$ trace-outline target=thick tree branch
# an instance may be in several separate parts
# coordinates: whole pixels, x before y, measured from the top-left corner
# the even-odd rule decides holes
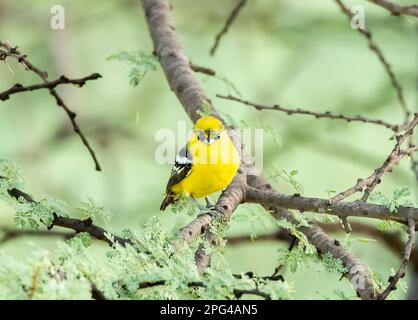
[[[406,15],[418,17],[418,5],[401,5],[385,0],[367,0],[389,11],[393,15]]]
[[[291,196],[278,193],[271,190],[264,190],[248,187],[245,192],[246,196],[246,202],[256,203],[290,209],[298,210],[302,212],[311,212],[335,215],[341,217],[348,217],[353,216],[357,217],[372,218],[384,220],[391,220],[406,224],[409,217],[418,222],[418,209],[411,207],[400,206],[396,213],[392,213],[388,207],[376,204],[370,204],[362,201],[344,202],[341,201],[333,202],[328,199],[313,198],[296,195]]]
[[[101,171],[101,167],[99,163],[96,155],[93,149],[85,136],[78,125],[75,119],[77,114],[70,109],[61,97],[54,88],[49,88],[49,92],[55,99],[57,105],[63,108],[67,115],[70,121],[74,131],[80,138],[90,154],[93,160],[97,171]],[[21,54],[16,47],[11,47],[8,43],[0,41],[0,48],[3,48],[7,51],[1,50],[0,55],[0,60],[4,60],[4,62],[7,57],[11,57],[15,59],[20,63],[28,70],[33,72],[39,76],[43,81],[44,83],[48,83],[47,77],[48,77],[47,72],[43,71],[36,67],[28,60],[27,61],[26,55]]]
[[[216,205],[217,210],[221,211],[222,217],[227,220],[229,219],[237,207],[245,198],[245,189],[242,187],[245,186],[245,177],[241,169],[241,173],[238,173],[231,183],[223,193],[217,202]],[[190,223],[181,229],[180,233],[183,239],[188,242],[198,237],[206,232],[210,226],[213,219],[212,215],[206,214],[202,214],[195,219]]]
[[[344,120],[348,122],[358,122],[369,123],[379,125],[387,128],[392,130],[396,133],[399,129],[399,126],[384,121],[379,119],[374,119],[365,117],[360,115],[354,116],[347,116],[340,114],[334,114],[328,111],[323,113],[319,112],[315,112],[299,108],[293,109],[282,107],[279,105],[268,106],[254,103],[249,101],[238,98],[231,95],[226,96],[218,94],[217,97],[223,99],[239,102],[245,105],[253,107],[257,110],[269,110],[283,112],[289,115],[296,115],[296,114],[312,116],[316,118],[324,118],[331,119]]]
[[[4,101],[10,98],[10,94],[11,95],[18,93],[37,90],[42,89],[53,89],[59,85],[64,84],[73,84],[82,87],[87,81],[91,80],[95,80],[101,78],[101,75],[97,73],[94,73],[90,75],[79,79],[70,79],[64,76],[61,77],[53,81],[49,81],[38,84],[28,86],[24,86],[18,83],[9,89],[5,91],[0,93],[0,100]]]
[[[148,0],[142,0],[142,5],[144,9],[149,28],[154,44],[154,50],[159,59],[161,65],[171,89],[176,95],[187,113],[194,123],[200,117],[197,111],[204,107],[208,100],[196,79],[193,72],[190,67],[189,61],[183,52],[181,44],[175,31],[174,23],[170,14],[170,6],[168,1],[156,0],[158,1]]]
[[[214,55],[217,48],[218,48],[220,41],[222,38],[228,31],[230,27],[233,23],[239,14],[241,10],[245,5],[247,2],[247,0],[239,0],[235,7],[233,8],[228,17],[225,24],[220,32],[216,35],[214,44],[210,50],[210,55]]]
[[[233,180],[219,198],[216,204],[215,210],[212,210],[212,214],[216,212],[224,221],[228,221],[240,203],[242,203],[245,198],[245,176],[244,169],[241,167]],[[205,240],[215,246],[218,244],[218,240],[214,234],[209,230],[213,219],[213,215],[206,214],[202,214],[195,219],[179,231],[183,239],[188,242],[202,235],[205,235]],[[195,255],[196,264],[199,271],[202,272],[210,265],[211,259],[211,255],[206,253],[203,245],[200,245]]]
[[[357,28],[356,30],[365,37],[368,43],[370,49],[375,53],[382,64],[387,73],[396,92],[401,106],[405,116],[406,122],[408,119],[410,114],[404,97],[403,90],[400,84],[393,71],[391,66],[388,61],[383,54],[382,50],[378,46],[374,41],[373,37],[371,32],[365,29]],[[340,8],[342,12],[346,15],[349,21],[352,21],[353,15],[350,10],[341,0],[334,0]]]

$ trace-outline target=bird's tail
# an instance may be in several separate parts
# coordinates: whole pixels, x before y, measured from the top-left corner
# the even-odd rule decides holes
[[[165,197],[162,202],[160,206],[160,210],[163,211],[167,208],[170,204],[175,202],[175,198],[173,193],[171,192],[170,192],[166,194]]]

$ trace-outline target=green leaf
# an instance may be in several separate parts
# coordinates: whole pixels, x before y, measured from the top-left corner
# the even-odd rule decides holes
[[[408,187],[400,187],[402,188],[395,189],[394,192],[394,199],[397,200],[398,200],[403,197],[407,197],[411,195],[411,189]]]
[[[348,272],[347,268],[344,266],[342,260],[333,256],[330,252],[326,252],[325,254],[322,254],[322,261],[325,268],[328,272],[335,272],[344,274]]]
[[[93,221],[100,219],[105,223],[108,224],[112,218],[113,214],[107,209],[103,207],[96,204],[93,199],[89,198],[88,197],[87,201],[81,203],[79,207],[77,208],[86,218],[90,218]]]
[[[130,85],[136,86],[142,81],[146,74],[150,71],[155,71],[157,68],[158,60],[155,55],[151,54],[147,54],[140,51],[138,52],[131,52],[123,51],[119,53],[111,55],[106,60],[115,60],[126,63],[132,67],[129,73]]]

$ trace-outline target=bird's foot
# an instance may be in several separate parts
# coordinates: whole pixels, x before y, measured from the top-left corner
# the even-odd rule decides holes
[[[208,215],[212,217],[214,219],[223,218],[224,216],[224,212],[221,206],[214,204],[216,205],[211,205],[206,207],[205,211],[203,213]]]
[[[206,204],[206,208],[210,208],[209,209],[212,207],[213,207],[213,205],[210,201],[208,197],[205,197]]]

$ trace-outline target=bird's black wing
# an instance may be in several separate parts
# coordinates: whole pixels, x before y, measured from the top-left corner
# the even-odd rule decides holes
[[[191,154],[186,146],[181,149],[176,157],[174,166],[172,170],[167,184],[166,191],[168,194],[170,191],[172,186],[176,185],[190,174],[192,169],[193,159]]]
[[[171,172],[171,174],[167,184],[166,190],[166,194],[160,206],[160,210],[164,211],[167,207],[169,205],[176,202],[178,198],[178,195],[175,195],[171,190],[172,186],[176,185],[189,175],[191,173],[193,161],[192,156],[188,150],[187,146],[182,148],[176,157],[175,164]]]

